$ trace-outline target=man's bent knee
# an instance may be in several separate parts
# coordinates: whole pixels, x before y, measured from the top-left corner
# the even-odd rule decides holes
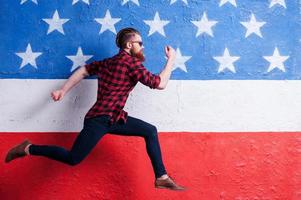
[[[70,156],[68,162],[69,165],[74,166],[79,164],[83,159],[78,158],[73,156]]]

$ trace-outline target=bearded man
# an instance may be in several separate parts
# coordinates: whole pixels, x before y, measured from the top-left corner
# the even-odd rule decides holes
[[[116,40],[116,44],[119,49],[119,53],[112,57],[100,61],[96,61],[81,67],[75,71],[60,89],[52,92],[51,95],[54,101],[61,101],[69,90],[87,76],[97,75],[98,79],[98,84],[97,99],[95,103],[86,114],[83,128],[77,137],[70,150],[57,146],[32,144],[29,139],[9,150],[5,160],[7,163],[15,159],[29,155],[36,156],[42,156],[71,165],[77,165],[87,156],[100,140],[106,133],[128,136],[139,136],[144,138],[148,155],[151,161],[155,176],[155,187],[176,190],[185,190],[182,186],[177,185],[173,179],[167,173],[162,158],[160,146],[158,137],[157,128],[153,125],[136,118],[129,116],[123,109],[130,93],[138,82],[139,82],[153,89],[164,89],[168,83],[174,63],[176,55],[175,50],[169,46],[165,46],[165,52],[167,59],[166,65],[159,75],[152,74],[141,64],[145,60],[143,52],[143,44],[141,35],[135,28],[124,28],[117,33]]]

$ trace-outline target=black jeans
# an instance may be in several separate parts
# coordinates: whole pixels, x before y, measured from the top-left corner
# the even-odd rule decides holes
[[[88,155],[98,142],[106,133],[110,133],[119,135],[130,136],[139,136],[144,138],[145,140],[147,152],[152,164],[156,179],[166,173],[166,171],[162,159],[160,146],[156,127],[150,124],[138,119],[129,116],[125,124],[119,123],[118,122],[112,125],[109,124],[110,116],[106,115],[95,117],[84,120],[84,126],[82,130],[77,137],[70,151],[58,146],[40,145],[32,144],[29,149],[29,153],[32,155],[44,156],[70,165],[75,165],[79,163]]]

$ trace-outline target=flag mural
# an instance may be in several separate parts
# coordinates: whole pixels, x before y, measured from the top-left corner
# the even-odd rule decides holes
[[[269,1],[238,1],[234,0],[210,1],[164,1],[159,3],[155,1],[66,1],[44,2],[26,0],[6,2],[2,0],[1,13],[1,24],[3,28],[1,32],[2,44],[0,49],[2,90],[6,90],[7,86],[14,87],[31,92],[38,91],[39,96],[44,95],[58,86],[60,80],[67,79],[77,68],[93,61],[109,57],[117,53],[115,42],[116,31],[129,26],[139,29],[143,37],[146,59],[145,65],[152,73],[160,73],[166,60],[163,49],[165,45],[170,45],[176,49],[177,57],[168,90],[162,94],[145,90],[138,96],[141,107],[133,106],[136,97],[127,105],[134,115],[139,115],[158,124],[161,131],[298,131],[301,127],[299,122],[300,114],[290,105],[299,102],[300,92],[294,89],[299,82],[301,71],[299,66],[300,60],[300,27],[299,22],[300,10],[298,1],[273,0]],[[68,127],[58,121],[66,120],[64,115],[54,115],[56,108],[42,110],[37,115],[39,122],[33,125],[29,121],[33,122],[37,120],[27,120],[19,113],[12,113],[10,106],[5,106],[4,131],[21,131],[28,126],[35,131],[66,130],[79,130],[81,117],[94,100],[94,92],[85,94],[93,97],[81,98],[77,91],[71,98],[83,103],[74,104],[78,108],[72,116],[76,116]],[[29,119],[32,115],[31,111],[24,110],[24,103],[31,107],[33,102],[28,103],[28,94],[19,94],[21,108],[16,109],[16,105],[10,104],[18,111],[23,110]],[[16,130],[15,124],[6,115],[17,118],[26,126]],[[155,111],[159,109],[162,116],[172,116],[165,120],[155,115],[148,115],[148,113],[159,113]],[[159,103],[172,96],[170,104],[160,107]],[[11,103],[10,96],[4,95],[3,99]],[[150,101],[142,100],[146,95]],[[50,125],[48,121],[60,123]],[[290,94],[294,94],[294,98],[290,98]],[[286,113],[286,118],[280,117]],[[57,108],[59,112],[63,108]],[[184,119],[185,123],[180,123]]]
[[[301,107],[301,29],[300,25],[301,3],[297,0],[264,0],[260,1],[238,0],[77,0],[16,0],[8,1],[0,0],[0,36],[1,40],[0,51],[0,131],[3,139],[10,138],[5,147],[10,146],[23,138],[23,134],[45,143],[44,137],[56,137],[65,138],[71,145],[75,134],[61,135],[66,132],[78,132],[82,129],[84,115],[96,100],[97,81],[96,77],[90,77],[82,81],[60,102],[53,102],[50,97],[51,91],[59,88],[80,66],[115,55],[118,51],[115,42],[116,33],[122,28],[133,27],[141,32],[146,59],[144,66],[153,73],[160,73],[166,62],[163,46],[170,45],[176,50],[176,60],[168,87],[164,90],[151,90],[141,84],[137,85],[124,108],[132,116],[140,118],[157,126],[162,138],[163,153],[167,159],[172,159],[177,151],[178,165],[167,161],[175,172],[180,169],[186,176],[180,176],[185,183],[185,177],[191,177],[186,183],[195,189],[190,193],[185,194],[188,199],[301,199],[301,193],[297,188],[301,186],[300,155]],[[76,199],[91,199],[95,198],[114,199],[126,198],[131,199],[141,199],[144,193],[131,194],[130,189],[112,197],[97,187],[87,193],[94,195],[85,195],[88,191],[79,191],[82,196],[70,195]],[[132,139],[112,138],[103,145],[108,149],[113,145],[123,152]],[[135,156],[135,167],[145,168],[147,158],[140,158],[135,149],[130,153]],[[277,179],[275,174],[293,171],[290,180]],[[153,193],[145,197],[151,199],[160,196],[168,199],[170,194],[162,193]],[[220,162],[233,164],[233,168],[227,165],[228,175],[223,174]],[[59,197],[41,189],[39,193],[41,199],[46,196]],[[268,177],[262,167],[270,170],[277,168],[276,173]],[[100,186],[104,186],[103,175],[97,173]],[[8,193],[0,189],[0,196],[11,199]],[[252,182],[244,181],[255,173],[257,177]],[[288,162],[276,160],[276,155],[280,155]],[[188,170],[191,161],[198,164]],[[138,188],[136,181],[132,180],[132,186]],[[84,177],[84,168],[92,165],[79,168]],[[61,191],[60,196],[67,195],[67,191]],[[24,161],[34,168],[29,159]],[[149,168],[137,170],[146,173]],[[172,198],[177,199],[182,197],[173,194]],[[229,156],[220,155],[226,150]],[[262,159],[267,162],[260,163],[256,161]],[[71,174],[65,176],[67,183]],[[89,176],[82,181],[90,181]],[[287,144],[294,148],[286,149]],[[266,132],[278,132],[275,135]],[[143,148],[143,142],[137,143]],[[101,159],[106,159],[104,155],[100,155]],[[75,188],[83,187],[80,183]],[[273,144],[265,144],[272,140]],[[107,169],[106,173],[114,173]],[[164,151],[164,145],[169,146]],[[46,164],[52,162],[43,160]],[[206,189],[201,189],[205,183]],[[252,185],[255,189],[247,188]],[[118,170],[117,165],[112,168]]]
[[[116,31],[124,27],[133,26],[140,30],[143,36],[148,68],[154,72],[159,72],[165,59],[161,48],[170,43],[177,51],[177,60],[172,78],[176,80],[285,80],[298,80],[300,76],[300,70],[298,66],[300,59],[297,55],[299,48],[299,1],[276,0],[270,1],[238,1],[234,0],[214,1],[165,1],[157,5],[152,1],[76,1],[70,2],[66,1],[44,2],[27,0],[20,3],[18,1],[8,2],[2,1],[1,11],[4,15],[1,18],[2,27],[1,36],[3,42],[1,50],[1,78],[34,79],[58,79],[67,78],[78,66],[113,55],[117,51],[114,42]]]

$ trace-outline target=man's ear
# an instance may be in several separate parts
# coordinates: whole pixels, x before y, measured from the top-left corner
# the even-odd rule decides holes
[[[126,48],[131,49],[132,47],[132,43],[131,42],[127,42],[126,44]]]

